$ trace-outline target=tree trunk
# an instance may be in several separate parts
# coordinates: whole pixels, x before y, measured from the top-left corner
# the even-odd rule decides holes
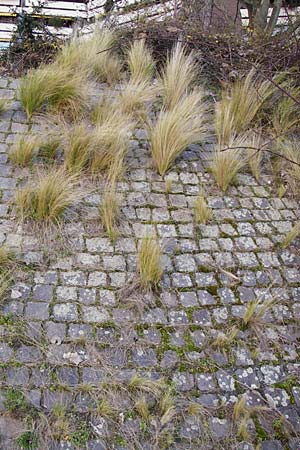
[[[272,13],[267,26],[266,29],[267,33],[271,33],[270,34],[274,31],[275,26],[276,26],[282,5],[282,0],[274,0]]]

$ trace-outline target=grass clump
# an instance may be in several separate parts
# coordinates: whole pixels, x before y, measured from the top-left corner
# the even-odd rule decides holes
[[[38,155],[49,160],[53,160],[56,158],[58,151],[62,144],[62,138],[60,135],[60,131],[58,130],[58,134],[50,133],[44,136],[44,137],[41,142],[40,142],[38,151]]]
[[[162,95],[165,109],[171,109],[180,103],[181,99],[186,96],[196,78],[197,72],[196,66],[193,54],[188,54],[185,48],[181,43],[177,43],[173,48],[169,56],[158,81],[159,89]]]
[[[3,99],[0,99],[0,114],[1,114],[7,110],[8,106],[8,104],[7,100]]]
[[[17,166],[24,167],[28,165],[32,160],[34,156],[36,150],[38,146],[38,139],[34,136],[28,135],[24,135],[18,139],[17,143],[14,145],[9,154],[9,158],[12,163]]]
[[[281,248],[284,249],[288,247],[300,234],[300,222],[297,222],[287,234],[281,243]]]
[[[34,220],[38,222],[53,223],[58,223],[62,218],[68,208],[82,198],[83,192],[77,186],[78,178],[74,175],[70,175],[62,168],[59,169],[55,168],[47,174],[39,174],[36,183],[24,187],[17,190],[15,198],[16,212],[19,218],[23,221],[30,220]]]
[[[209,207],[202,193],[200,193],[197,197],[194,207],[194,213],[196,222],[202,224],[206,224],[212,217],[212,211]]]
[[[258,182],[261,174],[262,155],[262,151],[261,148],[263,144],[260,133],[258,132],[254,132],[249,135],[247,142],[249,146],[247,153],[248,163],[251,173]]]
[[[158,240],[154,238],[148,236],[142,239],[139,251],[138,258],[138,268],[140,280],[141,285],[143,289],[157,288],[161,279],[162,273],[163,273],[161,265],[161,249]]]
[[[210,165],[210,169],[215,179],[218,186],[225,192],[236,176],[245,164],[245,159],[241,148],[247,146],[247,137],[243,136],[236,137],[232,136],[228,145],[228,147],[217,146],[215,150],[213,158]]]
[[[100,218],[106,232],[109,238],[113,241],[117,238],[117,222],[120,211],[120,206],[116,194],[114,187],[112,187],[105,192],[102,199],[102,204],[100,208]]]
[[[88,165],[93,147],[92,138],[91,132],[85,124],[76,125],[70,129],[67,135],[66,143],[64,149],[64,159],[65,167],[70,171],[75,173],[79,172]]]
[[[229,143],[233,133],[238,134],[248,130],[250,125],[257,116],[262,107],[272,94],[275,89],[270,81],[261,79],[253,68],[247,76],[242,79],[235,81],[231,87],[224,90],[220,101],[216,104],[215,115],[215,129],[219,143],[225,145]]]
[[[143,115],[145,112],[145,105],[153,100],[156,94],[155,88],[150,84],[148,80],[142,79],[143,80],[138,79],[136,80],[129,80],[124,86],[122,90],[117,98],[118,105],[123,113],[130,115],[130,114]]]
[[[13,253],[10,249],[5,246],[0,246],[0,301],[2,300],[8,289],[10,285],[10,283],[12,279],[12,271],[15,260],[15,257]]]
[[[280,159],[280,169],[282,176],[287,182],[295,196],[300,195],[300,158],[299,145],[298,141],[294,139],[295,140],[284,140],[278,144],[278,149],[282,156],[284,157]]]
[[[264,322],[264,315],[269,311],[270,311],[275,302],[273,298],[263,301],[260,299],[253,301],[248,304],[245,312],[243,318],[243,324],[247,327],[252,327],[256,329],[260,326],[262,326]]]
[[[161,109],[156,122],[149,127],[149,134],[153,161],[160,175],[164,175],[170,167],[173,161],[191,144],[199,141],[204,137],[206,130],[205,122],[206,118],[206,106],[203,100],[203,94],[200,92],[193,92],[185,97],[170,110]]]
[[[131,80],[150,80],[153,76],[155,65],[152,55],[150,51],[145,44],[145,40],[135,40],[132,44],[128,50],[127,55],[127,62],[130,73]]]
[[[35,70],[31,70],[21,81],[19,91],[19,97],[22,105],[25,110],[29,123],[33,114],[40,111],[45,107],[56,113],[63,113],[75,118],[86,105],[87,91],[86,84],[79,73],[75,73],[66,68],[60,66],[56,64],[52,64]]]
[[[61,66],[69,70],[78,71],[85,77],[94,77],[103,82],[107,82],[112,85],[120,79],[122,66],[120,60],[113,52],[113,48],[115,44],[116,38],[115,34],[111,31],[107,29],[101,29],[94,32],[91,38],[87,39],[79,38],[74,38],[66,45],[62,49],[57,58],[56,62]]]
[[[288,134],[293,132],[298,129],[300,124],[299,105],[292,97],[285,96],[279,100],[278,104],[274,107],[272,111],[271,122],[271,130],[272,134],[276,137],[283,137]],[[300,99],[300,88],[293,88],[288,90],[293,98]]]

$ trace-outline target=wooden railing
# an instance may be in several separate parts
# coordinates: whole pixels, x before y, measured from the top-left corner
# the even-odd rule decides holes
[[[78,19],[88,22],[93,22],[95,18],[100,18],[105,16],[105,0],[49,0],[44,2],[43,6],[39,13],[44,17],[52,18],[57,17],[63,19],[63,26],[56,28],[49,26],[49,30],[63,36],[68,35],[72,32],[72,25]],[[158,19],[174,13],[174,8],[180,8],[180,0],[115,0],[114,4],[114,8],[111,14],[115,23],[120,25],[129,23],[148,18],[160,20]],[[0,41],[8,43],[11,38],[12,33],[16,26],[16,12],[23,10],[31,12],[33,6],[38,4],[38,0],[0,0]],[[282,8],[278,22],[279,27],[288,24],[291,17],[300,13],[300,7],[288,10],[288,16],[286,8]],[[242,25],[248,26],[248,17],[246,8],[241,8]]]

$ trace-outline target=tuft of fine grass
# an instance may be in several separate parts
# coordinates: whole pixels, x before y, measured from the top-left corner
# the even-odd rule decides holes
[[[91,130],[90,130],[83,124],[79,124],[72,127],[67,135],[66,143],[64,149],[64,159],[65,167],[70,171],[74,173],[78,173],[87,166],[90,159],[91,152],[93,147]]]
[[[145,40],[135,40],[131,45],[127,52],[127,63],[129,68],[131,80],[135,81],[140,80],[150,80],[153,76],[155,65],[152,55],[150,51],[145,44]]]
[[[0,99],[0,114],[1,114],[7,110],[8,106],[8,104],[7,100],[3,99]]]
[[[212,217],[212,211],[209,207],[202,193],[200,193],[197,197],[194,207],[194,214],[196,222],[202,224],[206,224]]]
[[[295,223],[291,230],[289,231],[281,243],[281,248],[284,249],[288,247],[299,235],[300,237],[300,222],[296,222],[298,223]]]
[[[57,130],[57,134],[51,133],[44,135],[39,145],[38,155],[49,160],[54,160],[56,157],[59,149],[62,144],[62,137],[60,131]]]
[[[229,142],[228,147],[216,147],[213,158],[210,164],[210,169],[215,179],[218,186],[225,192],[236,176],[245,164],[245,159],[243,154],[242,147],[246,147],[247,141],[247,137],[243,136],[236,137],[232,136]]]
[[[279,100],[278,104],[274,107],[272,111],[271,122],[271,130],[272,134],[276,137],[283,137],[288,134],[293,132],[299,128],[300,124],[299,105],[291,97],[285,96]],[[297,99],[300,99],[300,88],[290,88],[289,91],[292,96]]]
[[[247,143],[248,143],[249,147],[247,152],[248,164],[252,174],[255,178],[258,182],[259,181],[261,173],[262,156],[262,152],[261,147],[263,143],[262,141],[261,134],[258,132],[254,132],[249,135]]]
[[[243,322],[246,327],[251,326],[255,328],[262,325],[263,323],[263,317],[267,311],[268,312],[271,309],[275,302],[275,301],[272,297],[271,299],[263,301],[260,299],[253,301],[249,303],[243,317]]]
[[[162,395],[165,391],[166,389],[166,385],[162,380],[158,380],[156,381],[149,378],[143,377],[138,375],[134,375],[129,382],[128,386],[131,390],[135,390],[144,392],[153,395],[156,399],[160,399]]]
[[[149,135],[151,146],[152,157],[155,165],[160,175],[164,175],[170,167],[172,163],[187,147],[193,143],[201,141],[205,135],[206,129],[205,121],[206,119],[206,106],[203,100],[203,94],[200,92],[193,92],[184,98],[170,110],[161,110],[155,123],[150,125],[149,130]]]
[[[98,29],[93,33],[92,37],[87,39],[80,37],[73,38],[70,42],[63,47],[57,57],[56,62],[61,66],[69,70],[78,71],[85,77],[95,77],[98,81],[105,82],[112,84],[116,83],[120,79],[122,66],[118,57],[114,54],[113,49],[116,41],[116,37],[114,33],[107,29]]]
[[[146,396],[142,396],[136,401],[135,406],[135,408],[140,417],[144,420],[147,421],[150,419],[150,411],[148,403],[145,397]]]
[[[145,105],[152,101],[156,94],[156,89],[150,84],[148,80],[142,79],[143,80],[137,79],[139,80],[129,80],[124,86],[122,90],[116,99],[119,106],[122,112],[129,115],[135,114],[138,115],[143,115],[145,112]]]
[[[33,114],[40,111],[46,107],[55,113],[64,113],[76,117],[82,109],[86,106],[87,96],[86,82],[84,82],[80,73],[75,73],[67,69],[56,64],[51,64],[29,72],[21,81],[19,91],[19,97],[22,105],[25,110],[29,123]]]
[[[270,81],[261,79],[253,68],[247,76],[240,80],[236,80],[230,88],[223,90],[221,100],[216,104],[215,113],[215,129],[219,144],[223,145],[227,145],[230,141],[232,134],[238,134],[247,131],[251,123],[256,119],[258,114],[262,107],[272,94],[275,89]]]
[[[36,136],[28,135],[24,135],[18,139],[17,143],[14,145],[9,153],[9,158],[12,163],[17,166],[24,167],[28,165],[32,160],[38,145],[38,141]]]
[[[193,53],[188,54],[186,48],[181,43],[177,43],[173,48],[168,58],[158,81],[158,86],[163,98],[164,106],[167,109],[172,109],[174,106],[179,104],[181,100],[189,91],[196,78],[197,70]]]
[[[296,139],[292,140],[286,140],[281,141],[278,145],[278,149],[283,157],[280,161],[281,165],[281,172],[284,176],[284,179],[288,181],[288,184],[292,190],[294,195],[298,196],[300,193],[300,159],[299,144]]]
[[[8,248],[5,246],[0,246],[0,271],[5,270],[13,263],[14,259],[14,255],[12,251]]]
[[[161,249],[158,240],[154,238],[148,236],[142,239],[138,255],[138,268],[141,286],[143,289],[147,290],[152,288],[157,288],[161,279],[163,271],[161,265]]]
[[[16,191],[15,200],[17,216],[23,221],[34,220],[38,222],[51,223],[59,223],[70,206],[81,200],[83,196],[83,192],[77,187],[78,179],[75,175],[70,175],[62,168],[58,169],[54,168],[47,174],[38,174],[36,183],[28,185]]]
[[[102,223],[107,234],[111,241],[115,241],[117,234],[117,224],[118,218],[120,211],[120,207],[118,199],[115,190],[114,186],[111,186],[110,189],[106,190],[103,196],[102,200],[102,204],[100,208],[100,219]]]
[[[13,253],[10,249],[5,246],[0,246],[0,301],[2,300],[10,285],[10,283],[12,279],[12,271],[15,258]]]

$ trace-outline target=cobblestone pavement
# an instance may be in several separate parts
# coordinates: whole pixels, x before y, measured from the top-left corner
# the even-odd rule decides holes
[[[204,409],[206,431],[217,441],[204,440],[203,424],[192,415],[184,415],[176,424],[174,449],[255,449],[251,442],[262,442],[262,450],[300,449],[299,328],[300,302],[299,239],[283,251],[279,244],[299,217],[299,204],[289,197],[278,198],[269,176],[263,176],[259,184],[248,174],[239,175],[236,184],[223,196],[205,169],[213,145],[193,146],[184,153],[166,177],[172,181],[171,191],[167,194],[165,181],[152,170],[145,132],[137,129],[130,146],[127,175],[117,186],[122,206],[119,236],[114,245],[105,237],[99,223],[98,208],[101,203],[101,186],[88,196],[63,231],[68,244],[60,250],[48,249],[31,230],[16,223],[11,202],[16,186],[26,180],[29,170],[13,170],[6,157],[9,147],[27,128],[25,116],[16,100],[12,100],[9,110],[2,114],[0,125],[0,218],[0,243],[14,248],[21,263],[16,273],[12,288],[2,307],[0,331],[0,398],[2,449],[18,449],[14,441],[18,424],[10,435],[7,427],[6,394],[8,386],[24,393],[28,401],[40,411],[48,412],[58,401],[85,414],[93,400],[86,387],[128,381],[136,373],[155,379],[165,378],[182,400],[192,400]],[[137,244],[140,238],[156,232],[163,247],[163,277],[159,293],[142,295],[137,292],[128,295],[125,288],[136,275]],[[130,427],[138,433],[144,431],[135,416],[128,414],[125,404],[118,439],[111,439],[109,423],[103,419],[96,434],[88,440],[87,449],[138,448],[151,449],[145,433],[143,444],[130,447],[122,437],[126,435],[125,428]],[[267,412],[248,418],[249,443],[236,441],[234,446],[228,438],[237,434],[238,419],[232,420],[233,405],[245,392],[246,406],[252,411],[264,408]],[[208,225],[196,225],[193,219],[193,203],[203,186],[214,216]],[[258,298],[264,300],[275,299],[262,318],[257,317],[249,327],[242,321],[249,303]],[[17,82],[0,79],[0,97],[13,99]],[[26,322],[27,330],[12,338],[9,329]],[[73,449],[74,445],[66,441],[54,448]],[[238,334],[230,340],[229,336],[233,329]],[[40,125],[33,125],[33,131],[39,131]]]

